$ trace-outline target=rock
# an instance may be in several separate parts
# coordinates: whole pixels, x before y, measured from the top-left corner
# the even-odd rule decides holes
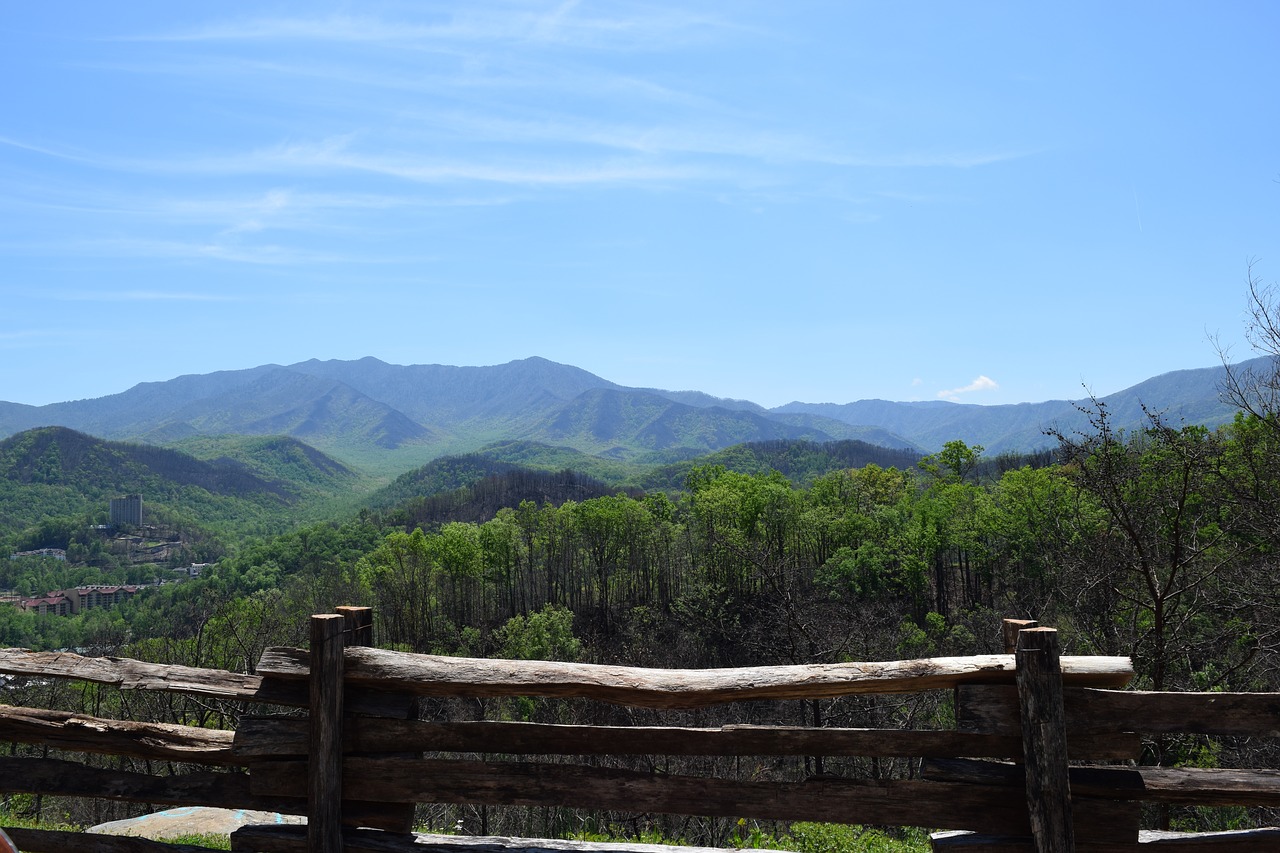
[[[204,807],[181,807],[153,813],[134,818],[109,822],[92,827],[87,831],[104,834],[137,836],[152,839],[163,839],[195,834],[212,834],[227,835],[241,826],[253,824],[305,824],[305,817],[261,811]]]

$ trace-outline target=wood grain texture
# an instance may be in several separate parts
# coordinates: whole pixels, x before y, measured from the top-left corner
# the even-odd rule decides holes
[[[913,692],[932,689],[947,689],[970,682],[1014,682],[1014,656],[998,655],[870,663],[825,664],[696,670],[669,670],[590,664],[460,658],[393,652],[379,649],[349,648],[346,653],[347,684],[398,689],[418,695],[484,697],[525,696],[586,698],[637,707],[660,708],[691,708],[744,700],[810,699],[862,694]],[[1067,684],[1098,686],[1124,686],[1133,675],[1129,658],[1107,657],[1062,658],[1062,668]],[[306,678],[310,666],[307,651],[274,647],[263,654],[257,671],[285,680]]]
[[[344,634],[344,646],[363,646],[367,647],[373,645],[373,608],[364,606],[340,606],[335,608],[335,612],[343,616],[345,621]]]
[[[592,726],[504,722],[434,722],[348,717],[344,724],[344,750],[349,754],[367,754],[434,751],[526,755],[649,755],[770,756],[788,755],[1018,758],[1022,754],[1021,737],[980,735],[941,731],[815,728],[734,725],[717,728]],[[307,752],[308,725],[305,719],[279,717],[241,718],[233,750],[240,763],[254,758],[300,756]],[[1123,752],[1127,756],[1129,737],[1123,737]]]
[[[1117,767],[1071,767],[1069,771],[1071,792],[1082,796],[1105,797],[1120,800],[1206,806],[1248,806],[1271,807],[1280,806],[1280,770],[1242,770],[1211,768]],[[1025,783],[1022,765],[962,759],[926,759],[921,766],[922,777],[930,780],[973,784],[1019,786]]]
[[[1012,834],[1029,833],[1026,807],[1021,796],[1009,792],[1009,787],[917,781],[871,781],[823,778],[799,782],[764,782],[682,776],[617,769],[532,762],[507,763],[458,760],[347,759],[344,771],[344,786],[371,800],[489,805],[551,806],[620,811],[852,823],[946,826]],[[300,789],[303,762],[280,761],[252,770],[253,790],[290,794]],[[1137,812],[1126,803],[1097,802],[1088,820],[1096,827],[1091,832],[1110,838],[1120,832],[1137,833]]]
[[[346,832],[345,847],[346,853],[727,853],[721,848],[646,844],[622,842],[616,843],[584,842],[567,840],[489,836],[461,836],[372,832],[365,830],[355,830]],[[258,853],[306,853],[305,836],[299,827],[277,826],[245,826],[235,831],[231,837],[233,850],[254,851]]]
[[[1258,853],[1280,850],[1280,829],[1272,828],[1209,833],[1189,833],[1141,831],[1137,842],[1127,843],[1087,842],[1077,843],[1076,853]],[[989,836],[961,831],[949,831],[934,834],[931,838],[932,848],[936,853],[1035,853],[1031,838]]]
[[[35,652],[23,649],[0,649],[0,673],[39,678],[63,678],[107,685],[126,690],[167,691],[220,700],[306,708],[310,700],[304,678],[288,680],[210,669],[150,663],[122,658],[81,656],[70,652]],[[402,693],[368,688],[349,692],[347,711],[380,715],[397,715],[403,711],[406,699]]]
[[[233,732],[169,724],[119,721],[68,712],[0,705],[0,741],[45,744],[62,750],[211,765],[243,765],[244,761],[233,754]]]
[[[620,843],[582,842],[550,839],[392,834],[357,830],[348,833],[345,850],[349,853],[726,853],[716,848]],[[1202,834],[1143,831],[1136,842],[1109,842],[1085,841],[1077,844],[1076,853],[1261,853],[1280,849],[1280,829],[1262,829]],[[232,849],[265,853],[306,853],[305,836],[301,828],[284,826],[245,826],[232,834]],[[1035,853],[1031,838],[999,837],[960,831],[934,833],[931,840],[935,851],[955,851],[959,853]]]
[[[1133,691],[1085,688],[1064,688],[1063,699],[1069,735],[1126,731],[1153,734],[1193,733],[1206,735],[1280,737],[1280,693],[1196,693]],[[1019,730],[1016,691],[1005,685],[962,685],[957,688],[957,728],[964,731],[1009,734]]]
[[[148,663],[124,658],[104,657],[86,657],[68,652],[35,652],[23,649],[0,649],[0,673],[25,676],[67,678],[114,686],[123,689],[166,691],[219,699],[302,706],[306,704],[306,692],[291,684],[267,681],[262,676],[183,666]]]
[[[108,835],[92,833],[5,827],[5,831],[23,853],[208,853],[210,848],[190,845],[168,843],[137,837]]]
[[[261,795],[252,792],[248,776],[242,773],[202,772],[168,776],[154,776],[149,774],[88,767],[77,762],[54,759],[20,758],[0,758],[0,792],[117,799],[136,802],[181,806],[186,805],[278,811],[293,814],[304,814],[305,802],[276,796],[271,792]]]
[[[310,622],[310,705],[307,792],[308,842],[313,853],[342,853],[343,754],[342,747],[344,698],[343,663],[345,616],[336,614],[312,616]]]
[[[250,776],[244,773],[202,772],[163,776],[90,767],[76,762],[57,759],[18,758],[0,758],[0,793],[19,793],[112,799],[169,806],[201,806],[268,811],[294,815],[306,815],[305,789],[291,797],[269,789],[258,795],[251,790]],[[396,829],[400,818],[388,815],[384,804],[347,800],[343,804],[343,819],[354,825]],[[305,773],[305,762],[301,762],[301,772]]]
[[[1019,630],[1016,649],[1017,683],[1024,749],[1025,791],[1032,832],[1038,853],[1075,853],[1071,790],[1069,782],[1067,744],[1062,694],[1063,685],[1057,629],[1036,627]]]
[[[1006,654],[1016,654],[1018,632],[1024,629],[1038,627],[1038,623],[1034,620],[1014,619],[1003,619],[1002,624],[1002,639]]]

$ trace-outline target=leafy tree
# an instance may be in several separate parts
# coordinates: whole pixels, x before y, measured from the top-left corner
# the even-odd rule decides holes
[[[961,440],[953,440],[945,443],[941,451],[924,457],[918,464],[920,468],[936,476],[963,482],[976,468],[984,447],[978,444],[971,447]]]
[[[1058,467],[1033,468],[1029,465],[1005,472],[992,488],[990,509],[986,524],[996,566],[994,602],[1004,602],[1007,613],[1054,622],[1065,588],[1059,558],[1063,550],[1079,550],[1082,526],[1071,522],[1083,520],[1080,503],[1084,499],[1070,478]],[[1095,522],[1087,520],[1083,528],[1092,529]]]
[[[410,534],[398,532],[389,534],[373,552],[359,562],[358,570],[362,583],[371,591],[379,634],[387,644],[415,651],[430,650],[439,627],[440,617],[432,576],[434,567],[425,535],[420,529]]]
[[[1235,594],[1234,587],[1247,582],[1249,545],[1230,533],[1233,521],[1218,472],[1223,453],[1223,437],[1196,425],[1173,429],[1151,412],[1147,429],[1131,437],[1112,429],[1106,405],[1096,400],[1089,414],[1093,432],[1078,437],[1058,436],[1068,478],[1096,504],[1096,512],[1083,505],[1077,520],[1081,527],[1073,569],[1083,597],[1074,610],[1079,623],[1088,626],[1097,648],[1108,653],[1134,653],[1136,667],[1153,690],[1192,685],[1193,671],[1204,662],[1199,644],[1206,642],[1221,654],[1231,651],[1219,642],[1224,637],[1196,637],[1195,628]]]
[[[495,633],[499,656],[507,659],[574,661],[579,659],[582,651],[581,641],[573,634],[574,613],[565,608],[549,604],[538,611],[526,615],[518,615],[506,621]]]

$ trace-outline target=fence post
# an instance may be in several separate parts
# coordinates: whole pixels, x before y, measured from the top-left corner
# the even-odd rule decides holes
[[[343,846],[341,816],[342,786],[343,656],[345,616],[335,615],[312,615],[310,625],[310,742],[308,772],[308,850],[314,853],[341,853]]]
[[[1074,853],[1074,841],[1068,772],[1059,642],[1056,629],[1036,627],[1019,631],[1016,653],[1016,674],[1024,749],[1026,795],[1032,833],[1037,853]]]
[[[370,647],[374,646],[373,627],[373,608],[365,606],[339,606],[334,609],[345,618],[345,645],[349,647]],[[399,821],[396,827],[386,826],[407,834],[414,829],[415,805],[411,803],[400,804],[389,803],[382,805],[383,817],[389,821]],[[403,711],[399,714],[390,714],[391,719],[417,719],[418,700],[411,696],[403,696]],[[395,753],[398,757],[422,758],[422,753]]]
[[[1038,627],[1038,623],[1034,620],[1010,619],[1004,619],[1002,623],[1002,635],[1006,654],[1015,654],[1018,641],[1018,635],[1021,630]]]
[[[345,646],[366,647],[373,647],[373,611],[371,607],[355,606],[339,606],[334,609],[345,618]]]

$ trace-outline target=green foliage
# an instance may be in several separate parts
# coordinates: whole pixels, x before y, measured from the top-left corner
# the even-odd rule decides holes
[[[283,436],[222,435],[188,438],[169,445],[197,459],[243,467],[266,481],[279,483],[300,496],[310,488],[328,492],[338,487],[359,488],[363,478],[349,467],[294,438]]]
[[[729,849],[750,850],[781,850],[802,853],[926,853],[930,848],[928,833],[923,830],[906,829],[889,831],[854,825],[802,822],[793,823],[780,834],[762,828],[758,822],[738,819],[726,844]],[[689,845],[684,838],[671,838],[653,830],[637,834],[615,826],[609,826],[603,831],[574,833],[570,837],[574,840],[605,843],[612,842],[676,845]]]
[[[658,489],[672,491],[685,487],[696,469],[707,466],[716,466],[743,474],[766,474],[775,470],[796,485],[808,485],[825,475],[867,467],[890,468],[909,468],[917,462],[918,453],[883,447],[856,440],[817,442],[801,440],[777,440],[739,444],[708,454],[657,468],[638,477],[637,484],[648,490]]]
[[[1231,471],[1239,440],[1230,430],[1212,433],[1200,426],[1171,427],[1153,412],[1147,429],[1131,436],[1114,430],[1107,407],[1098,403],[1092,411],[1093,432],[1077,439],[1061,436],[1066,474],[1082,496],[1073,524],[1088,552],[1061,552],[1064,565],[1077,572],[1093,599],[1075,615],[1075,624],[1097,649],[1117,654],[1117,626],[1129,625],[1136,629],[1125,644],[1144,683],[1157,690],[1194,683],[1202,666],[1213,658],[1228,671],[1236,670],[1252,654],[1235,654],[1234,641],[1213,627],[1241,617],[1240,603],[1249,601],[1247,623],[1270,618],[1271,608],[1265,602],[1267,579],[1257,573],[1253,557],[1259,543],[1248,536],[1251,525],[1241,523],[1239,488],[1248,484]]]
[[[230,836],[211,833],[199,833],[175,836],[166,839],[166,843],[177,845],[187,845],[218,850],[231,850]]]
[[[937,453],[929,455],[920,460],[919,467],[935,476],[963,482],[977,466],[979,458],[984,449],[981,445],[968,446],[964,441],[953,440],[945,443],[942,450]]]
[[[542,610],[525,616],[521,615],[514,616],[495,632],[499,656],[508,659],[576,661],[581,654],[582,644],[573,633],[573,614],[567,609],[548,604]]]
[[[34,797],[25,793],[7,796],[7,806],[0,807],[0,827],[8,829],[17,828],[69,832],[83,832],[86,827],[79,825],[34,817]],[[169,837],[164,839],[164,843],[176,845],[186,845],[217,850],[231,850],[229,835],[210,833],[196,833]]]
[[[360,488],[361,479],[345,467],[292,439],[240,439],[218,443],[208,440],[194,448],[206,453],[224,452],[206,460],[174,450],[145,445],[105,441],[67,429],[50,427],[26,431],[0,442],[0,543],[14,548],[67,547],[78,540],[84,545],[83,531],[90,525],[105,523],[109,498],[126,493],[142,493],[147,523],[160,523],[204,537],[215,530],[225,537],[279,532]]]
[[[802,853],[923,853],[931,849],[927,832],[923,830],[905,830],[887,831],[854,825],[815,823],[794,823],[783,839],[779,849],[793,850]]]
[[[945,617],[935,612],[928,612],[923,621],[924,625],[919,625],[907,618],[899,625],[899,637],[898,648],[899,656],[906,659],[935,657],[944,655],[971,654],[976,643],[972,632],[964,625],[949,625]]]
[[[420,498],[467,488],[487,477],[506,473],[518,467],[513,463],[495,459],[485,452],[439,458],[419,468],[401,474],[390,484],[377,491],[367,499],[366,504],[370,509],[386,509]]]
[[[27,794],[12,794],[6,798],[7,804],[0,807],[0,826],[7,828],[42,829],[46,830],[74,832],[82,831],[85,827],[63,822],[41,820],[34,817],[35,810],[34,806],[35,796]]]

